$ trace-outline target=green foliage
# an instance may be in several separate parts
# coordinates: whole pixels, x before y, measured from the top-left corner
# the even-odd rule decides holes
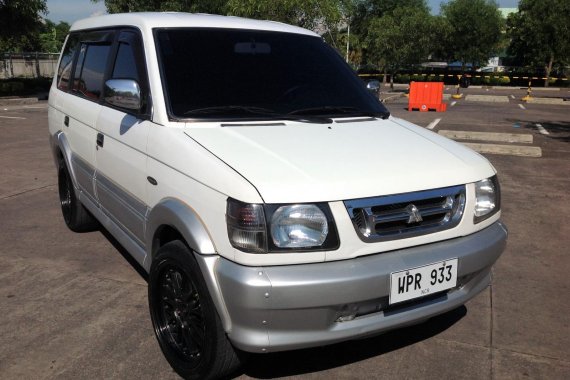
[[[218,14],[223,14],[223,12],[226,0],[141,0],[91,0],[94,2],[99,2],[103,1],[109,13],[143,12],[148,11],[167,11],[190,12],[200,12]]]
[[[251,18],[272,20],[300,26],[309,29],[315,29],[321,24],[329,28],[340,20],[341,16],[341,2],[337,0],[275,0],[271,1],[261,0],[228,0],[226,6],[227,13],[231,15],[241,16]]]
[[[442,16],[440,20],[442,24],[440,39],[442,48],[439,53],[445,58],[451,61],[459,61],[465,63],[473,63],[477,64],[486,63],[489,58],[497,53],[500,45],[503,26],[503,20],[495,2],[488,0],[451,0],[446,4],[442,4],[441,8]]]
[[[507,32],[511,40],[508,50],[509,54],[515,56],[521,65],[539,65],[544,67],[548,78],[553,65],[558,64],[562,66],[570,63],[570,2],[566,0],[521,0],[519,4],[519,12],[509,15],[507,22]]]
[[[18,52],[28,50],[34,50],[38,43],[38,34],[41,27],[40,14],[47,14],[46,0],[0,0],[0,51],[9,51]]]
[[[368,27],[368,32],[366,38],[369,58],[374,62],[379,62],[383,60],[388,70],[393,73],[400,67],[417,63],[428,58],[434,42],[432,36],[435,27],[432,17],[426,9],[417,8],[397,8],[381,17],[372,19]]]
[[[62,47],[70,28],[69,24],[65,22],[61,22],[56,25],[56,24],[49,20],[45,20],[45,23],[42,28],[42,31],[39,35],[39,51],[45,52],[56,53],[60,51]]]
[[[164,1],[158,0],[103,0],[109,13],[114,13],[140,11],[168,11],[197,12],[232,15],[258,19],[267,19],[296,25],[310,29],[314,29],[321,24],[331,25],[339,21],[341,16],[342,0],[275,0],[271,1],[261,0],[168,0]],[[102,0],[91,0],[97,2]]]

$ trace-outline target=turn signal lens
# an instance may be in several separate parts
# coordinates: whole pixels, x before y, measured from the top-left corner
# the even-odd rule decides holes
[[[249,204],[240,202],[232,199],[228,199],[226,215],[228,234],[232,246],[243,251],[254,253],[267,253],[267,248],[266,229],[264,211],[262,205],[258,204]]]
[[[500,210],[500,195],[499,184],[496,176],[492,177],[475,183],[475,190],[476,200],[474,212],[474,223],[478,223],[488,218]]]

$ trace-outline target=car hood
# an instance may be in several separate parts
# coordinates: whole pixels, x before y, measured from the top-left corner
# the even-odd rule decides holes
[[[352,120],[338,119],[332,124],[315,124],[295,122],[256,124],[234,124],[230,123],[204,126],[188,124],[185,134],[237,171],[254,186],[266,203],[318,202],[343,200],[402,193],[474,182],[493,175],[495,171],[487,160],[468,148],[401,119],[391,117],[387,120],[373,119]]]

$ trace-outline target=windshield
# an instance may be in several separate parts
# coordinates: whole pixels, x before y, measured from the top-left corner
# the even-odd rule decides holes
[[[389,114],[385,107],[366,90],[362,82],[336,52],[319,37],[288,33],[248,30],[205,28],[185,28],[181,29],[156,29],[155,35],[165,91],[170,113],[173,118],[220,120],[297,119],[304,115],[312,117],[343,117],[362,116],[385,117]]]

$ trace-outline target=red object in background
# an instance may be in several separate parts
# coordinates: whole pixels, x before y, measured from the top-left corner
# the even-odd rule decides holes
[[[447,104],[443,103],[443,92],[444,82],[411,82],[410,85],[408,110],[411,111],[415,109],[419,110],[421,112],[426,112],[434,109],[437,112],[445,112]]]

